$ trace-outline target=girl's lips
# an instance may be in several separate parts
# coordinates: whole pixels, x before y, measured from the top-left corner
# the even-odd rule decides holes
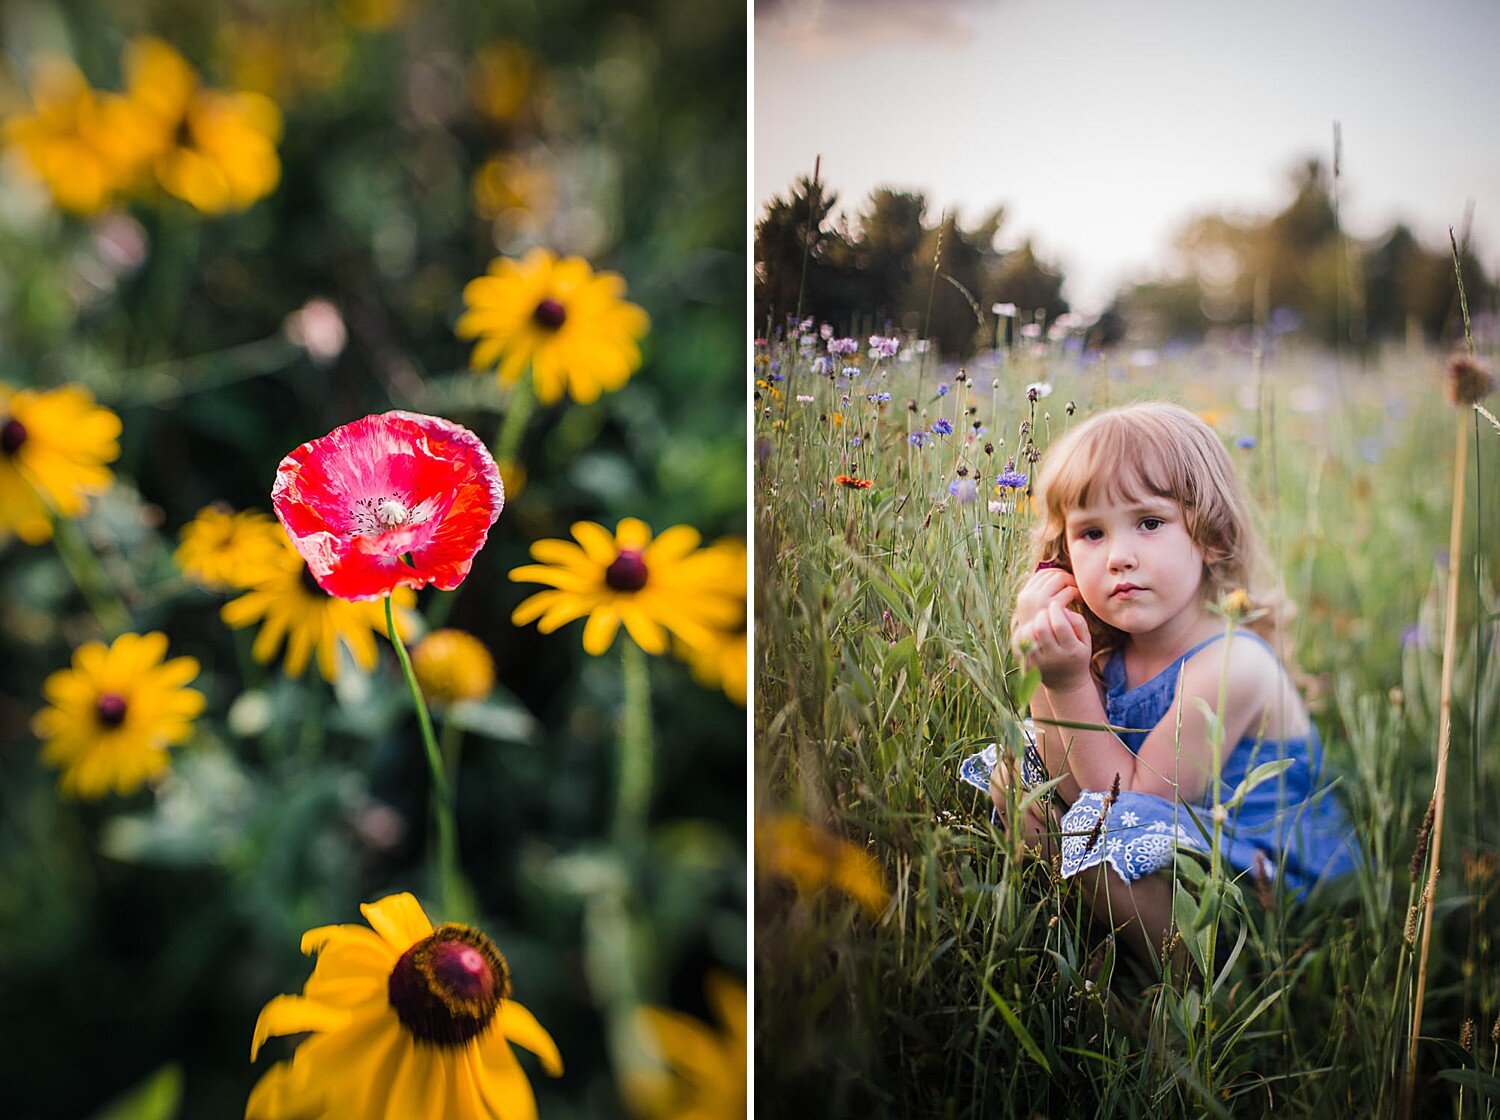
[[[1131,584],[1124,584],[1114,589],[1110,595],[1110,599],[1125,598],[1133,598],[1138,593],[1147,589]]]

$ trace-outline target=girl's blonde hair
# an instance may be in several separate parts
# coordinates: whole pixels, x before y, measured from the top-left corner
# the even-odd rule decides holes
[[[1130,501],[1149,495],[1170,499],[1183,510],[1186,530],[1205,557],[1202,590],[1205,601],[1215,601],[1240,588],[1248,594],[1250,609],[1260,615],[1247,625],[1275,644],[1289,612],[1232,463],[1219,437],[1202,419],[1178,405],[1150,401],[1108,410],[1071,429],[1048,449],[1035,483],[1043,515],[1033,534],[1033,562],[1051,562],[1071,570],[1065,530],[1067,512],[1095,501]],[[1084,606],[1097,654],[1109,652],[1123,644],[1127,635],[1103,623]]]

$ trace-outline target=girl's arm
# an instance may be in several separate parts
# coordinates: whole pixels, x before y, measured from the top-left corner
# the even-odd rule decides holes
[[[1260,720],[1279,690],[1283,675],[1274,657],[1259,644],[1246,641],[1212,646],[1186,663],[1172,705],[1135,755],[1113,732],[1052,726],[1044,738],[1044,757],[1050,773],[1069,776],[1058,789],[1070,801],[1080,789],[1108,790],[1118,774],[1121,789],[1188,801],[1201,800],[1212,778],[1211,714],[1218,711],[1221,679],[1226,681],[1222,742],[1232,747]],[[1026,633],[1034,644],[1026,659],[1041,670],[1043,685],[1032,708],[1036,718],[1105,725],[1104,703],[1088,669],[1091,648],[1085,621],[1054,602],[1034,617]]]

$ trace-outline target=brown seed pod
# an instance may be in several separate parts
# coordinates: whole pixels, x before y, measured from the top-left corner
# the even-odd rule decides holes
[[[1495,376],[1483,365],[1474,358],[1466,354],[1456,354],[1449,360],[1444,386],[1446,396],[1450,404],[1456,407],[1468,407],[1478,403],[1495,388]]]

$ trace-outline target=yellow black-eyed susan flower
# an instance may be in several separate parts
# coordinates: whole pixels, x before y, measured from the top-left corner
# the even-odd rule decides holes
[[[580,257],[559,258],[539,247],[519,261],[497,257],[487,274],[470,282],[463,291],[467,310],[456,325],[459,337],[478,339],[470,360],[475,369],[497,368],[501,382],[515,382],[530,367],[537,397],[544,404],[554,403],[566,393],[580,403],[593,403],[602,392],[620,389],[643,360],[638,343],[649,328],[649,318],[641,308],[624,300],[625,280],[612,272],[597,273]]]
[[[98,799],[113,790],[125,796],[164,772],[169,766],[167,748],[185,742],[191,735],[193,722],[204,706],[204,695],[185,686],[198,675],[199,663],[191,656],[162,661],[169,645],[164,633],[122,634],[108,647],[96,641],[75,650],[71,668],[55,672],[44,681],[43,690],[49,705],[34,716],[33,730],[44,742],[42,761],[61,770],[61,791],[87,799]]]
[[[645,1120],[736,1120],[747,1113],[747,1003],[745,987],[724,974],[711,974],[705,987],[708,1000],[719,1021],[718,1030],[682,1012],[658,1007],[645,1007],[637,1014],[636,1027],[647,1048],[662,1060],[659,1073],[640,1073],[627,1079],[624,1092],[632,1112]]]
[[[338,646],[342,642],[359,668],[367,672],[376,666],[379,654],[374,634],[385,632],[384,604],[378,600],[354,602],[327,595],[314,581],[304,561],[283,535],[272,558],[244,594],[223,605],[220,618],[231,627],[240,628],[260,623],[251,654],[262,663],[271,661],[285,643],[284,672],[291,677],[301,676],[315,651],[322,676],[331,683],[337,679],[339,668]],[[410,624],[405,614],[415,605],[415,593],[408,587],[398,587],[391,593],[403,639]]]
[[[767,872],[790,880],[800,895],[811,897],[831,885],[858,902],[871,917],[879,917],[889,902],[890,896],[877,863],[867,852],[793,814],[777,814],[758,821],[755,832],[756,872]]]
[[[265,1006],[256,1023],[251,1048],[253,1062],[268,1037],[311,1032],[289,1060],[273,1066],[254,1087],[247,1103],[245,1120],[536,1120],[536,1105],[529,1081],[511,1048],[512,1042],[534,1053],[551,1076],[561,1075],[563,1062],[552,1038],[527,1009],[511,998],[512,981],[508,965],[490,938],[478,929],[455,924],[433,926],[414,897],[403,892],[360,907],[370,926],[340,925],[310,929],[302,938],[302,950],[318,959],[301,995],[278,995]]]
[[[739,607],[735,620],[727,627],[715,629],[708,644],[694,647],[679,642],[678,653],[690,666],[696,679],[705,686],[721,688],[732,701],[742,707],[747,703],[747,620],[746,597],[748,578],[748,558],[744,540],[726,537],[703,550],[720,561],[719,586],[736,599]]]
[[[205,89],[191,65],[168,43],[152,37],[140,37],[126,46],[127,98],[142,120],[151,122],[156,138],[150,163],[161,189],[208,215],[243,209],[275,190],[281,175],[276,145],[281,131],[281,114],[275,103],[263,95],[247,91],[235,93]]]
[[[21,166],[41,181],[58,207],[79,214],[93,214],[108,206],[133,177],[149,139],[122,96],[95,91],[71,61],[53,57],[39,61],[30,85],[32,108],[7,118],[0,133],[6,146],[19,155]]]
[[[269,514],[255,510],[237,512],[217,504],[203,508],[181,531],[179,545],[174,554],[174,562],[189,579],[211,589],[249,588],[275,563],[282,549],[283,530]]]
[[[515,609],[511,620],[519,626],[534,622],[547,634],[576,619],[587,617],[582,638],[585,652],[600,656],[611,646],[620,625],[646,653],[666,653],[669,633],[691,646],[710,645],[716,630],[730,627],[743,604],[743,575],[737,603],[735,585],[720,555],[699,548],[700,534],[690,526],[673,526],[654,538],[650,526],[636,518],[621,519],[614,533],[593,522],[577,522],[571,528],[574,541],[551,539],[534,542],[530,551],[537,562],[510,571],[511,580],[545,584],[550,588],[530,596]]]
[[[484,644],[471,634],[455,629],[438,629],[427,634],[411,651],[412,666],[424,695],[431,702],[442,704],[484,699],[494,687],[495,671],[493,658]]]
[[[28,544],[43,544],[52,537],[52,516],[77,517],[86,510],[88,496],[107,490],[114,476],[105,465],[119,456],[120,419],[110,410],[96,405],[87,390],[72,385],[50,390],[17,390],[0,383],[0,535],[13,532]]]

